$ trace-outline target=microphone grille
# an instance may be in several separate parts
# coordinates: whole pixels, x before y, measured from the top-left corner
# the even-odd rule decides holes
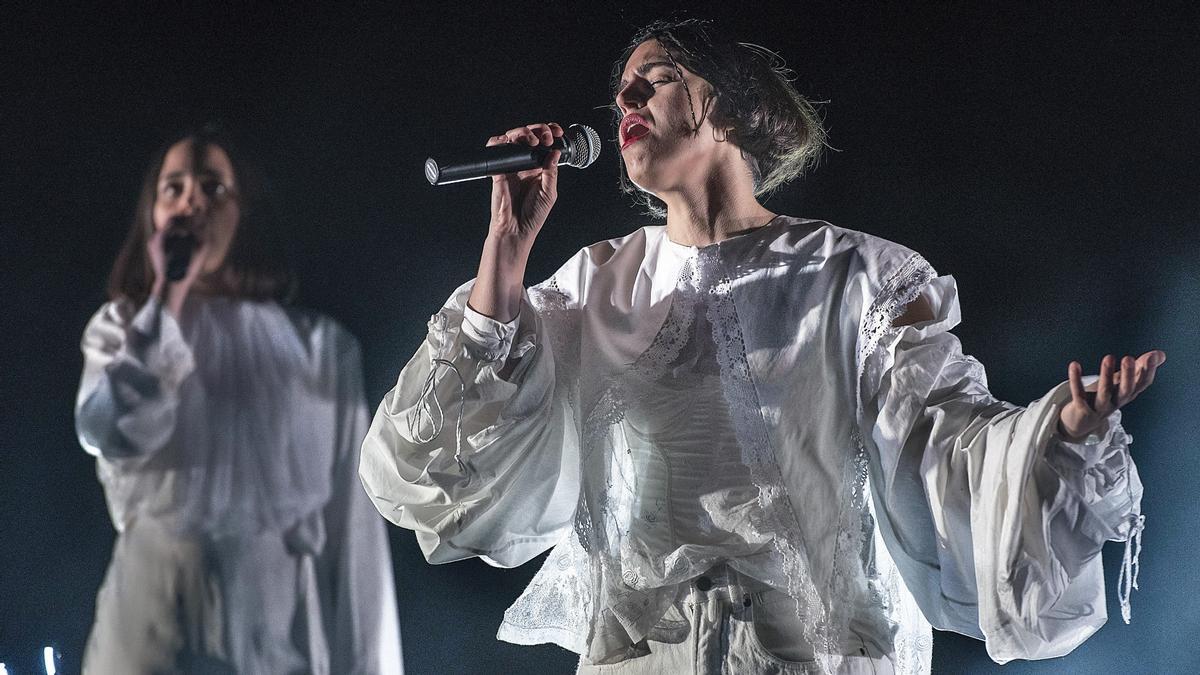
[[[600,153],[601,144],[598,133],[591,127],[579,124],[572,124],[564,134],[563,139],[567,149],[561,163],[578,168],[586,168],[596,161]]]

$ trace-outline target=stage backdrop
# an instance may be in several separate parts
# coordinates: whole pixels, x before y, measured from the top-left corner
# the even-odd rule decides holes
[[[196,119],[221,119],[248,137],[264,163],[302,275],[300,302],[336,316],[362,340],[370,404],[375,406],[422,339],[427,318],[456,286],[473,275],[488,219],[487,182],[432,189],[422,176],[422,161],[437,150],[481,145],[488,135],[531,121],[584,122],[600,129],[607,145],[594,168],[562,171],[559,202],[535,249],[528,282],[540,281],[578,248],[650,222],[619,193],[609,80],[613,60],[637,26],[667,10],[645,2],[631,8],[501,3],[486,10],[466,5],[433,10],[402,2],[349,10],[333,6],[184,10],[166,3],[129,11],[6,10],[0,34],[0,294],[3,338],[0,401],[0,661],[32,673],[44,644],[60,649],[62,673],[77,667],[114,537],[92,461],[74,440],[72,407],[81,364],[78,342],[85,323],[102,301],[106,274],[132,214],[142,172],[164,133]],[[1133,595],[1133,625],[1123,625],[1113,603],[1107,627],[1065,660],[1007,665],[1005,673],[1196,672],[1200,667],[1200,575],[1196,574],[1198,438],[1200,153],[1200,17],[1187,4],[1098,8],[1087,2],[988,10],[962,2],[929,7],[790,2],[779,5],[692,2],[692,15],[722,20],[744,39],[777,49],[795,70],[797,87],[822,105],[833,147],[816,173],[770,199],[771,208],[870,232],[913,247],[960,284],[963,347],[986,365],[994,394],[1025,404],[1065,379],[1068,361],[1080,358],[1093,373],[1102,356],[1164,348],[1169,358],[1153,388],[1124,412],[1146,489],[1141,591]],[[575,658],[556,647],[518,647],[493,640],[500,617],[541,563],[500,571],[475,561],[437,567],[425,564],[410,532],[391,529],[397,590],[409,674],[571,672]],[[997,672],[980,642],[935,634],[934,672]],[[1113,544],[1106,552],[1111,587],[1121,549]]]

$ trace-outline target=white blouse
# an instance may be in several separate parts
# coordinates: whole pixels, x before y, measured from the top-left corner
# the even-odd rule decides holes
[[[1058,411],[1071,397],[1066,382],[1023,409],[990,397],[983,368],[948,331],[960,321],[955,281],[938,275],[920,255],[890,241],[815,221],[779,218],[766,227],[700,249],[673,244],[659,226],[585,248],[546,282],[527,290],[519,319],[502,325],[466,308],[471,282],[458,289],[431,321],[429,336],[380,406],[363,447],[362,479],[381,514],[414,531],[430,563],[478,556],[495,565],[514,567],[553,547],[539,574],[507,613],[499,637],[518,643],[554,642],[601,663],[649,636],[688,580],[720,562],[793,596],[821,670],[836,671],[850,643],[849,627],[881,644],[892,644],[900,672],[928,672],[931,647],[929,624],[985,639],[992,659],[1045,658],[1067,653],[1106,621],[1100,550],[1106,539],[1131,540],[1141,531],[1141,486],[1116,412],[1093,444],[1069,444],[1054,437]],[[936,314],[931,320],[895,329],[893,321],[921,293]]]
[[[180,323],[154,299],[138,310],[125,301],[106,303],[89,322],[82,340],[85,363],[75,411],[80,444],[95,457],[113,523],[119,533],[146,519],[183,537],[238,538],[278,531],[291,549],[315,562],[304,567],[321,587],[331,668],[339,672],[401,672],[399,636],[386,528],[363,494],[357,475],[357,448],[367,427],[358,342],[330,318],[265,302],[192,295]],[[262,570],[263,583],[271,583],[271,570]],[[255,602],[255,598],[228,598],[228,602]]]

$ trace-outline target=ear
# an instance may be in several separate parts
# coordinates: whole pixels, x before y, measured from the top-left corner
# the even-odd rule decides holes
[[[713,139],[718,142],[725,142],[729,140],[730,134],[735,133],[734,127],[728,124],[726,117],[721,108],[721,100],[718,94],[710,88],[705,98],[703,108],[704,114],[713,129]]]

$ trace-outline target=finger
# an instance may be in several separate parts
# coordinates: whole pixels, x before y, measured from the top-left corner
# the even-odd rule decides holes
[[[1113,386],[1112,385],[1113,373],[1115,369],[1115,358],[1111,355],[1106,355],[1102,360],[1095,401],[1095,411],[1103,415],[1107,415],[1112,409]]]
[[[549,154],[544,165],[540,178],[542,191],[552,198],[556,195],[556,187],[558,172],[558,162],[561,155],[561,151],[555,150]]]
[[[1120,380],[1117,392],[1117,398],[1115,405],[1119,407],[1129,402],[1135,394],[1134,390],[1135,384],[1135,360],[1130,356],[1127,355],[1122,358],[1120,366]]]
[[[1165,362],[1165,353],[1160,350],[1156,350],[1145,354],[1139,358],[1139,363],[1143,365],[1143,372],[1141,376],[1137,393],[1139,394],[1151,385],[1155,378],[1157,369]]]
[[[551,129],[555,138],[563,136],[564,132],[563,128],[559,124],[551,122],[547,124]]]
[[[491,136],[486,143],[487,148],[488,147],[496,145],[508,143],[509,141],[508,137],[504,134],[498,134],[500,135]]]
[[[527,128],[537,136],[542,145],[552,145],[555,137],[551,127],[547,124],[543,123],[529,125]]]
[[[492,175],[492,181],[493,185],[491,195],[491,209],[493,216],[503,215],[511,212],[512,204],[512,189],[507,175]]]
[[[1072,361],[1068,367],[1068,379],[1073,401],[1086,405],[1086,399],[1082,381],[1082,367],[1080,363],[1076,361]]]
[[[535,133],[525,126],[508,131],[506,135],[511,142],[516,143],[523,143],[532,146],[538,145],[540,141]]]

